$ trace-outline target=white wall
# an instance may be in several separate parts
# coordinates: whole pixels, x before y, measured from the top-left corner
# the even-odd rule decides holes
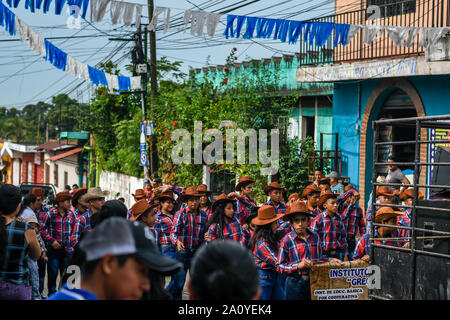
[[[50,175],[49,183],[54,185],[55,181],[55,175],[54,170],[56,163],[58,167],[58,186],[55,185],[56,192],[63,192],[65,185],[64,176],[64,172],[68,172],[68,178],[67,183],[70,187],[74,184],[79,184],[79,180],[78,175],[76,172],[76,168],[78,167],[78,154],[77,154],[55,161],[51,161],[47,160],[46,162],[50,167],[49,171]],[[46,153],[45,158],[46,160],[52,156]]]
[[[99,183],[99,187],[104,191],[108,191],[108,196],[106,196],[106,200],[116,199],[116,194],[119,193],[121,194],[117,197],[124,197],[126,206],[129,208],[135,203],[134,199],[132,195],[136,189],[142,189],[144,184],[143,183],[144,179],[130,176],[123,174],[113,172],[101,171],[100,176]]]

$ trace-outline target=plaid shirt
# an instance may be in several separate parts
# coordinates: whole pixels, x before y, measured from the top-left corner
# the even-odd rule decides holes
[[[126,219],[129,220],[131,220],[129,219],[133,216],[131,208],[127,211],[127,214]]]
[[[50,246],[55,240],[64,247],[66,246],[67,242],[65,238],[67,233],[64,232],[65,227],[65,223],[68,217],[67,213],[62,217],[59,212],[56,208],[52,208],[47,214],[44,219],[40,228],[40,232],[43,237],[47,242]]]
[[[178,196],[176,202],[175,210],[178,211],[185,207],[183,202],[180,201],[180,196],[185,193],[185,188],[179,186],[173,185],[171,190],[172,190],[173,194],[174,193]]]
[[[178,240],[182,242],[186,250],[195,250],[201,246],[204,241],[205,225],[207,221],[207,218],[205,213],[201,211],[195,214],[190,211],[188,207],[185,207],[177,212],[175,215],[171,232],[170,237],[172,244],[176,246]]]
[[[75,209],[75,211],[68,213],[64,225],[63,229],[64,235],[65,244],[64,245],[66,250],[70,255],[73,251],[73,247],[71,245],[71,236],[75,226],[75,224],[78,218],[84,215],[80,213],[78,209]]]
[[[168,245],[172,246],[173,245],[170,239],[170,235],[173,224],[173,218],[172,218],[166,214],[160,211],[158,211],[154,228],[157,231],[158,235],[158,242],[157,240],[158,245]]]
[[[316,217],[310,225],[310,229],[313,233],[317,233],[320,237],[323,251],[336,250],[342,249],[347,255],[348,253],[348,247],[346,237],[346,230],[343,222],[340,216],[336,213],[332,218],[326,210]]]
[[[255,233],[255,232],[249,225],[247,229],[243,231],[245,240],[244,241],[245,246],[247,246],[247,248],[250,244],[250,242]]]
[[[321,213],[321,211],[318,207],[314,208],[313,208],[308,205],[308,209],[310,213],[314,215],[314,217],[312,217],[311,222],[312,220],[312,219]]]
[[[358,233],[363,236],[366,232],[366,231],[362,209],[358,206],[352,205],[348,205],[344,211],[341,216],[342,219],[347,232],[347,237],[353,237]]]
[[[253,254],[255,258],[255,263],[258,269],[265,270],[271,270],[276,271],[277,261],[277,252],[273,251],[269,245],[269,243],[264,240],[262,236],[261,236],[256,243],[253,250]]]
[[[36,215],[37,218],[40,226],[41,226],[43,221],[49,210],[47,207],[43,206],[42,207],[41,211],[37,212]]]
[[[338,213],[342,216],[348,206],[346,202],[346,201],[350,196],[354,195],[355,191],[354,189],[350,189],[350,190],[342,194],[337,197],[338,206],[338,210],[337,213]]]
[[[236,202],[235,203],[235,211],[236,215],[238,218],[241,225],[245,224],[245,221],[255,207],[257,207],[257,204],[255,200],[246,196],[239,196]]]
[[[404,215],[397,217],[397,225],[399,226],[410,227],[411,225],[411,221],[407,214],[405,213]],[[404,229],[396,229],[396,233],[397,233],[399,237],[409,237],[410,235],[410,230]],[[404,243],[408,242],[410,240],[404,240],[403,244]]]
[[[298,269],[298,265],[302,260],[307,259],[315,263],[322,262],[322,249],[320,239],[318,234],[314,233],[307,227],[307,234],[306,241],[300,238],[294,230],[285,236],[281,241],[277,259],[277,270],[280,272],[289,274],[298,273],[305,275],[309,275],[309,270],[306,268],[302,269]]]
[[[199,208],[200,211],[206,215],[208,221],[212,216],[212,210],[211,206],[208,206],[206,210],[201,209]]]
[[[282,219],[279,219],[280,222],[276,231],[279,238],[280,239],[282,239],[286,234],[290,233],[293,229],[291,224],[290,221],[282,221]]]
[[[370,233],[367,233],[360,237],[353,254],[353,260],[358,260],[362,258],[362,257],[366,255],[370,255]],[[374,243],[379,244],[396,247],[401,247],[401,242],[399,241],[388,241],[384,240],[382,241],[378,240],[375,240]],[[377,230],[375,230],[375,237],[379,236],[378,235]]]
[[[90,222],[90,219],[93,213],[89,208],[86,212],[77,219],[74,225],[73,232],[71,233],[70,242],[72,248],[75,247],[78,242],[83,231],[90,231],[92,230]]]
[[[223,240],[227,240],[227,239],[236,241],[243,245],[245,244],[245,239],[243,230],[236,216],[230,223],[224,223],[223,228]],[[216,223],[214,223],[209,226],[208,232],[211,236],[211,240],[221,239],[219,233],[219,225]]]

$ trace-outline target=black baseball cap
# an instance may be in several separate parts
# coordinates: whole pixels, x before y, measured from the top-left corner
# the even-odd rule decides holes
[[[111,217],[104,221],[95,228],[81,240],[80,247],[86,254],[86,260],[90,261],[103,258],[107,254],[119,255],[132,254],[141,262],[149,267],[149,269],[157,272],[163,275],[172,275],[178,273],[183,266],[177,261],[162,254],[158,248],[149,227],[138,221],[130,221],[120,217]]]

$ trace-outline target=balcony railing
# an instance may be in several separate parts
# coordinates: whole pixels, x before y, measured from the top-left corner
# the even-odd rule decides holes
[[[450,26],[450,0],[396,0],[369,0],[363,2],[364,7],[372,5],[377,5],[380,9],[380,18],[374,21],[368,21],[369,13],[364,9],[346,12],[310,20],[311,21],[347,24],[357,24],[366,25],[371,23],[379,25],[390,26],[433,27],[443,27]],[[425,51],[424,47],[419,45],[419,35],[410,47],[395,45],[389,37],[386,31],[382,31],[381,37],[369,45],[363,44],[364,34],[364,30],[360,30],[344,48],[340,43],[337,47],[333,46],[334,38],[334,34],[330,37],[325,45],[321,47],[314,45],[310,45],[304,41],[300,41],[299,55],[302,59],[300,65],[309,65],[326,64],[388,58],[406,57],[413,56],[424,55]]]

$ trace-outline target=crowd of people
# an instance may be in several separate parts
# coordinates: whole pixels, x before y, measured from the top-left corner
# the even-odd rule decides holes
[[[43,207],[44,192],[39,188],[34,188],[22,198],[19,188],[9,184],[0,186],[0,299],[45,299],[53,300],[116,299],[165,299],[182,300],[188,271],[191,278],[186,285],[191,299],[223,299],[310,300],[310,270],[314,264],[325,262],[339,263],[359,259],[370,262],[370,238],[376,238],[375,243],[408,248],[408,230],[394,228],[389,226],[409,226],[411,209],[407,208],[401,211],[389,206],[375,206],[376,211],[373,215],[370,207],[365,213],[359,205],[360,195],[352,185],[344,185],[335,171],[326,176],[318,169],[312,183],[299,193],[294,193],[284,199],[284,188],[277,182],[270,183],[263,189],[268,201],[259,205],[252,196],[255,181],[245,175],[239,179],[234,192],[221,194],[212,199],[212,192],[204,185],[183,187],[163,184],[161,179],[146,179],[144,187],[133,192],[134,204],[128,209],[122,200],[105,200],[105,193],[98,187],[68,189],[56,194],[52,208]],[[411,189],[381,186],[374,191],[377,204],[400,204],[403,200],[405,206],[410,206],[414,194]],[[72,285],[71,276],[77,266],[81,273],[80,285]],[[375,228],[375,234],[370,234],[372,220],[385,226]],[[45,280],[49,297],[43,297]]]

